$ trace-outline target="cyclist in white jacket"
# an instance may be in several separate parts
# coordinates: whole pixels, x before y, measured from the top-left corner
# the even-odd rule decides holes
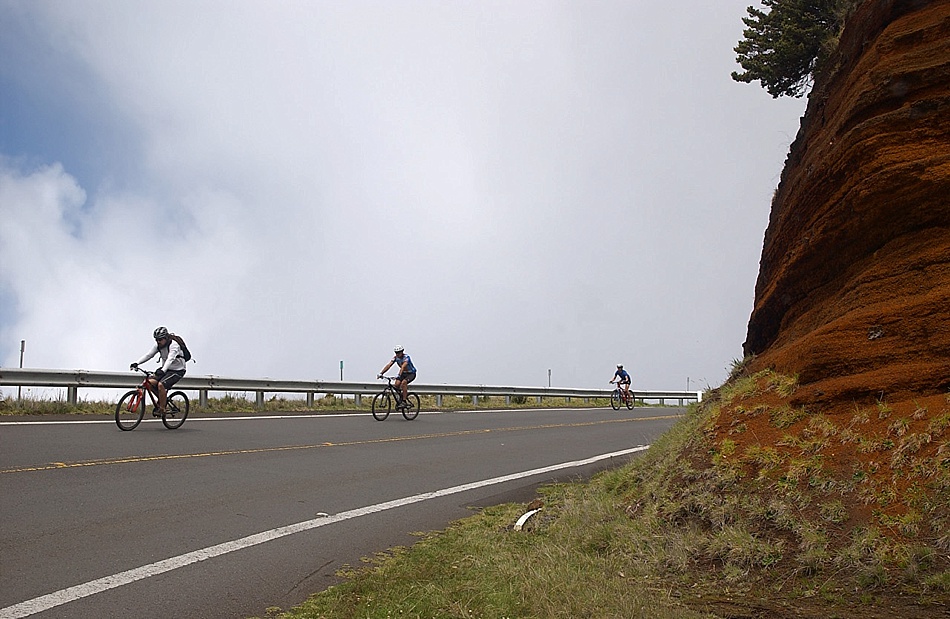
[[[158,408],[152,411],[154,416],[161,416],[165,409],[168,390],[184,376],[186,372],[185,361],[181,347],[176,340],[171,337],[166,327],[159,327],[152,333],[156,343],[142,358],[130,365],[130,369],[135,369],[139,365],[152,359],[156,354],[160,355],[161,367],[149,378],[150,390],[158,395]]]

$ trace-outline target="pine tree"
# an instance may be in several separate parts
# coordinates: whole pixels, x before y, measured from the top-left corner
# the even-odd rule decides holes
[[[838,35],[845,10],[853,4],[853,0],[762,0],[762,5],[770,10],[766,12],[751,6],[746,9],[750,15],[742,20],[747,27],[743,33],[744,37],[733,50],[737,53],[737,61],[745,71],[732,73],[733,80],[749,83],[757,79],[775,99],[781,96],[801,97],[807,90],[826,56],[829,45]]]

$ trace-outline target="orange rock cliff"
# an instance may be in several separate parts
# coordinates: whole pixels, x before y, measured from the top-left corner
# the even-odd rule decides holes
[[[796,400],[802,405],[831,406],[864,401],[902,401],[948,393],[950,386],[950,0],[870,0],[862,3],[850,17],[828,69],[816,82],[772,204],[744,353],[755,356],[751,370],[770,368],[799,378]]]

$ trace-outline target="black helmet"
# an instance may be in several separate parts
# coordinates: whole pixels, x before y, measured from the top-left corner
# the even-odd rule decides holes
[[[160,326],[154,330],[153,335],[154,339],[159,340],[168,337],[169,333],[166,327]]]

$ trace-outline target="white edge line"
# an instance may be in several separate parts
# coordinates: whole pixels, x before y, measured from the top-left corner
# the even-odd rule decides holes
[[[287,536],[331,524],[420,502],[553,471],[583,466],[607,459],[626,455],[649,449],[648,445],[596,456],[583,460],[562,463],[407,497],[296,523],[205,548],[74,586],[0,609],[0,619],[18,619],[140,580],[189,565]]]

